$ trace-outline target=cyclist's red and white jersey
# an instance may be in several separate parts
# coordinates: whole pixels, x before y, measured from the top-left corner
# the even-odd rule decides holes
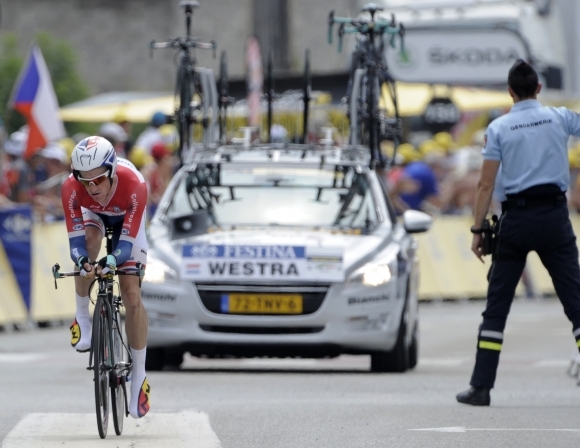
[[[133,244],[145,219],[145,213],[147,201],[147,188],[144,177],[128,160],[118,158],[116,174],[118,179],[113,193],[107,204],[102,205],[93,199],[82,184],[75,179],[72,175],[64,182],[61,193],[72,259],[76,262],[80,256],[88,256],[85,238],[85,225],[91,225],[91,222],[84,222],[81,207],[98,215],[106,226],[120,227],[119,241],[113,252],[117,259],[118,266],[130,259]]]

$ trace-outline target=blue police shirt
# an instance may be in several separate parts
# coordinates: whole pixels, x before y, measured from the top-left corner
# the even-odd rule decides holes
[[[515,194],[534,186],[544,184],[556,184],[565,192],[570,181],[567,143],[570,135],[580,136],[580,115],[564,107],[544,107],[538,100],[530,99],[515,103],[510,112],[494,120],[487,128],[485,145],[482,151],[484,159],[501,161],[501,173],[505,194]]]

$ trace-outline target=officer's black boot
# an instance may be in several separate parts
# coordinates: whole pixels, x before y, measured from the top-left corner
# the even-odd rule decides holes
[[[459,403],[467,404],[475,406],[490,406],[490,390],[485,388],[475,387],[471,386],[470,389],[461,393],[457,394],[456,398]]]

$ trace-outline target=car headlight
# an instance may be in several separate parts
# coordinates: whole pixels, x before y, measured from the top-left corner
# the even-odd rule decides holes
[[[379,286],[389,282],[392,276],[389,265],[384,263],[370,263],[352,273],[347,282],[351,284],[361,283],[366,286],[373,287]]]
[[[163,283],[169,281],[177,281],[177,273],[165,263],[157,259],[153,258],[148,258],[144,278],[144,282],[155,283]]]

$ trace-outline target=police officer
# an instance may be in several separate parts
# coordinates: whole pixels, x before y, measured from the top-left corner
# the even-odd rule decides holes
[[[534,69],[525,61],[517,60],[511,68],[508,77],[508,91],[514,103],[510,112],[496,119],[488,126],[482,151],[484,160],[476,198],[472,250],[482,262],[483,248],[482,227],[490,205],[496,177],[501,163],[502,182],[506,195],[499,221],[495,258],[490,271],[486,307],[479,331],[475,366],[470,383],[471,388],[457,395],[457,402],[488,407],[490,403],[490,390],[494,385],[503,339],[503,332],[515,291],[525,265],[528,252],[535,251],[551,276],[555,290],[562,304],[566,315],[573,325],[573,333],[580,348],[580,270],[575,236],[569,218],[565,193],[569,183],[569,172],[567,142],[570,135],[580,136],[580,115],[565,108],[544,107],[536,98],[542,86]]]

